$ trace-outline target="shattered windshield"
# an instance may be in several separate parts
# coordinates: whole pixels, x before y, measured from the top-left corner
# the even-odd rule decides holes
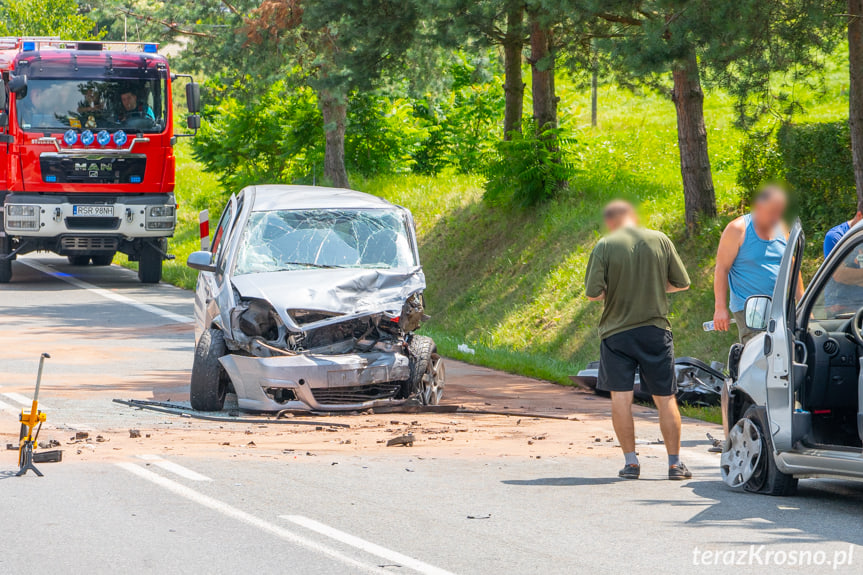
[[[162,132],[166,126],[166,115],[165,111],[166,87],[164,79],[106,79],[83,81],[79,79],[33,78],[28,81],[26,96],[17,99],[17,116],[20,127],[25,130],[64,131],[69,129],[99,131],[103,130],[112,131],[118,130],[155,133]]]
[[[252,213],[244,230],[235,271],[236,275],[255,273],[309,269],[354,268],[383,269],[414,267],[416,262],[407,230],[406,219],[403,213],[397,210],[351,210],[317,209],[313,210],[283,210]]]

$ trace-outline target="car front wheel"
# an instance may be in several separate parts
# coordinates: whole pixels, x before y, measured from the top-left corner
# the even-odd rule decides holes
[[[750,406],[729,433],[721,458],[721,471],[724,482],[733,487],[742,487],[747,491],[776,496],[794,495],[799,481],[792,476],[779,471],[774,458],[774,450],[765,407]]]
[[[443,359],[437,352],[436,345],[431,338],[424,336],[413,336],[410,343],[411,367],[410,385],[411,395],[416,397],[422,405],[438,405],[442,397],[445,383],[445,368]]]
[[[190,402],[193,409],[200,411],[219,411],[223,408],[230,381],[219,361],[221,357],[227,354],[224,336],[220,330],[211,328],[205,331],[200,338],[196,347],[193,363],[190,388]]]

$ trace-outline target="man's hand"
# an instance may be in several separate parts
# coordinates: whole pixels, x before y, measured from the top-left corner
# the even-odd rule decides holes
[[[717,331],[728,331],[730,324],[730,313],[728,308],[724,306],[715,309],[713,320],[714,322],[714,329]]]
[[[595,297],[587,296],[588,299],[593,302],[602,301],[605,299],[605,291],[602,291],[599,296]]]

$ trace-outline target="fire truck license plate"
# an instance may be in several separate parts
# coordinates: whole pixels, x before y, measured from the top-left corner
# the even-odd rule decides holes
[[[114,217],[114,206],[107,206],[77,205],[73,205],[73,216],[99,216]]]

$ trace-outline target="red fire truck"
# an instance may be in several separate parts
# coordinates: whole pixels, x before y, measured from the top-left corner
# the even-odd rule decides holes
[[[32,251],[48,251],[67,256],[72,265],[109,265],[117,251],[139,263],[138,279],[147,284],[160,281],[163,260],[167,258],[167,238],[173,236],[176,220],[174,145],[178,136],[173,131],[172,81],[181,76],[187,78],[186,97],[189,114],[186,125],[194,132],[199,126],[200,87],[186,75],[170,74],[167,60],[153,43],[69,41],[47,38],[0,38],[0,217],[0,284],[12,280],[12,259]]]

